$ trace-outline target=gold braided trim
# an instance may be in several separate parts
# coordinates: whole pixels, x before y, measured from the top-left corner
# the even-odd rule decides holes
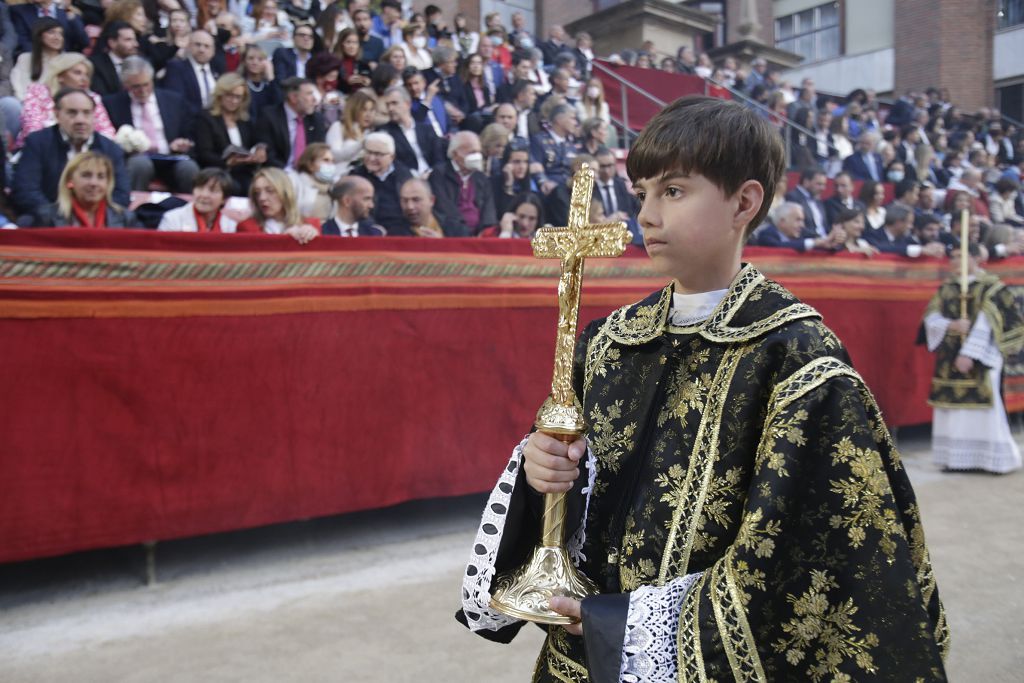
[[[934,637],[940,650],[940,655],[944,663],[948,657],[950,646],[950,633],[944,608],[940,602],[940,607],[939,616],[934,634]]]
[[[686,575],[694,537],[702,514],[702,509],[706,500],[714,464],[717,459],[719,450],[719,432],[727,394],[740,359],[750,350],[749,346],[733,347],[726,351],[708,393],[701,420],[690,456],[686,476],[679,494],[675,501],[669,534],[666,541],[656,585],[662,586],[672,578]],[[681,532],[685,514],[686,528]]]
[[[699,610],[701,597],[707,578],[707,572],[704,572],[696,583],[692,585],[685,597],[681,608],[677,634],[677,674],[679,683],[707,683],[705,668],[702,652]]]
[[[767,680],[754,643],[753,635],[746,617],[741,596],[736,585],[731,567],[731,552],[715,564],[712,570],[712,577],[710,590],[712,603],[722,642],[735,679],[739,682],[757,681],[763,683]]]
[[[547,642],[547,663],[549,673],[559,680],[568,683],[589,683],[589,673],[587,669],[556,649],[549,638]]]
[[[769,424],[792,403],[831,378],[844,375],[852,378],[858,383],[862,383],[859,374],[851,367],[841,360],[830,356],[824,356],[811,361],[777,384],[773,390],[769,400],[768,418],[764,425]]]
[[[662,290],[658,301],[650,305],[642,306],[639,302],[616,310],[609,317],[605,327],[609,336],[615,341],[628,345],[636,345],[648,342],[660,335],[664,329],[671,307],[673,287],[669,285]],[[632,311],[633,317],[627,317]]]
[[[701,336],[712,342],[732,343],[749,341],[763,334],[796,320],[808,318],[821,318],[814,308],[802,303],[794,303],[753,324],[739,328],[732,328],[724,325],[718,326],[713,323],[700,331]]]

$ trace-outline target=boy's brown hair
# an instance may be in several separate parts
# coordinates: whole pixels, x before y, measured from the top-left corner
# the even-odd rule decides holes
[[[726,196],[732,196],[748,180],[758,181],[764,191],[764,200],[758,212],[745,229],[747,236],[763,221],[771,205],[776,186],[785,170],[785,154],[780,134],[769,123],[747,108],[735,102],[704,96],[686,96],[668,105],[647,124],[629,152],[626,162],[626,170],[632,182],[647,178],[658,178],[671,173],[701,174],[723,191]]]

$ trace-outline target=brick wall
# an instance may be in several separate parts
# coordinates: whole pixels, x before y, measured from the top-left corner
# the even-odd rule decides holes
[[[969,110],[992,105],[994,93],[992,75],[993,36],[995,25],[996,0],[900,0],[895,4],[894,31],[895,55],[895,94],[901,94],[908,89],[923,89],[931,86],[948,88],[952,101]]]

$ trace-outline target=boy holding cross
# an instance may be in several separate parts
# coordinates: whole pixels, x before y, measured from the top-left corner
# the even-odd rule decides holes
[[[538,539],[542,494],[568,491],[568,553],[600,592],[581,601],[552,597],[549,608],[582,621],[570,626],[550,626],[533,681],[866,681],[940,681],[949,640],[912,489],[873,398],[817,312],[740,260],[744,241],[765,215],[785,165],[781,140],[771,126],[737,103],[694,96],[675,101],[651,120],[630,152],[626,166],[641,203],[638,219],[653,267],[671,281],[664,289],[587,326],[576,345],[573,385],[590,430],[570,445],[537,431],[516,448],[488,502],[465,577],[460,621],[482,636],[507,643],[524,624],[489,607],[494,576],[524,563]]]

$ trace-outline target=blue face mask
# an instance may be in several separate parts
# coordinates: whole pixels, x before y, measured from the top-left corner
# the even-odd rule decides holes
[[[532,39],[528,37],[523,37],[519,42],[519,48],[528,50],[532,49],[534,45]]]
[[[896,183],[901,181],[904,179],[905,175],[903,171],[890,171],[887,176],[889,181]]]
[[[503,39],[499,36],[492,36],[490,39],[491,44],[496,47],[502,45],[503,41]]]

